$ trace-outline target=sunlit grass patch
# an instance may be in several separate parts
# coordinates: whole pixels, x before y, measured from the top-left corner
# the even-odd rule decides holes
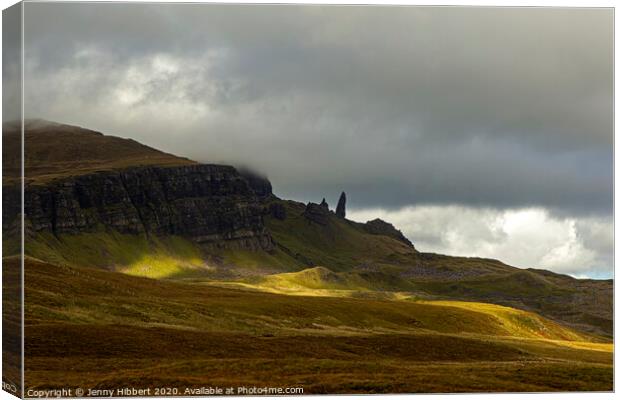
[[[152,278],[163,278],[180,277],[199,274],[214,269],[206,263],[205,258],[200,249],[189,240],[175,236],[160,237],[141,235],[129,235],[111,231],[100,230],[96,232],[82,233],[78,235],[67,235],[55,236],[49,233],[40,233],[26,243],[26,254],[35,258],[61,265],[82,266],[96,267],[123,272],[127,274]]]
[[[587,341],[591,339],[590,337],[579,333],[533,313],[499,305],[487,303],[459,301],[447,301],[423,301],[424,304],[455,307],[483,313],[497,318],[499,322],[507,331],[515,336],[530,338],[561,339],[565,341]]]

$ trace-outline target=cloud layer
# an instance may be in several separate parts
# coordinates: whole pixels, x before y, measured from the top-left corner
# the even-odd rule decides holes
[[[221,162],[254,167],[270,177],[279,196],[307,201],[336,195],[346,189],[352,208],[394,210],[415,206],[504,210],[541,209],[557,218],[610,218],[612,210],[612,11],[604,9],[262,6],[225,5],[95,4],[27,3],[26,8],[26,114],[76,124],[127,137],[204,162]]]

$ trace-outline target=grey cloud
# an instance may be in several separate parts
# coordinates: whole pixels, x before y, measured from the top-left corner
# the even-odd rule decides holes
[[[2,54],[3,59],[2,72],[3,87],[2,92],[3,99],[2,103],[3,121],[9,121],[21,119],[22,94],[21,81],[22,54],[21,19],[22,13],[21,4],[17,4],[3,11],[2,17],[3,21]]]
[[[495,208],[540,206],[560,213],[610,215],[612,208],[612,12],[608,9],[358,7],[123,4],[26,4],[27,110],[31,114],[134,138],[154,146],[204,162],[224,162],[251,166],[269,175],[279,195],[306,201],[337,195],[345,188],[352,206],[396,208],[412,204],[455,204]],[[170,59],[175,67],[163,72],[152,66],[157,57]],[[137,99],[120,101],[124,92],[134,93]]]

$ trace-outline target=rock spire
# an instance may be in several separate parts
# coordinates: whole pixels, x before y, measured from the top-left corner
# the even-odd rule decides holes
[[[346,195],[344,191],[343,191],[340,196],[339,200],[337,204],[336,210],[335,212],[337,217],[344,219],[346,215]]]

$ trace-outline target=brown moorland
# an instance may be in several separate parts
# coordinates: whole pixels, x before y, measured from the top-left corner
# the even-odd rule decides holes
[[[183,393],[185,389],[206,386],[245,386],[304,387],[304,393],[471,392],[520,391],[612,390],[612,345],[565,328],[557,330],[553,322],[545,320],[539,331],[528,336],[529,328],[512,330],[498,317],[467,307],[409,301],[292,296],[134,277],[112,272],[47,264],[28,258],[26,262],[26,387],[32,389],[70,387],[106,388],[171,386]],[[4,258],[5,266],[17,263],[16,258]],[[546,333],[550,329],[556,333],[550,338]]]

